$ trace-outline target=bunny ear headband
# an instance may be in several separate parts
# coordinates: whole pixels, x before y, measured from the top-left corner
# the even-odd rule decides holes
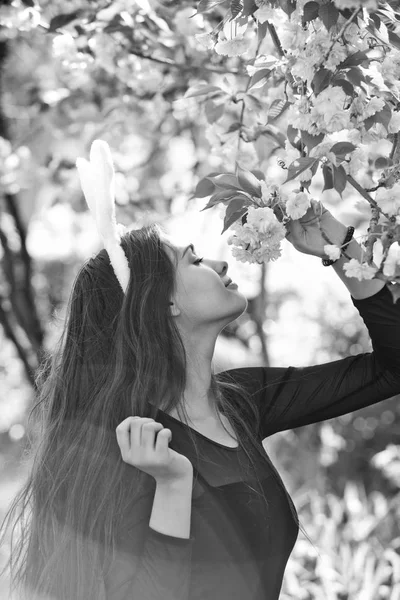
[[[91,146],[90,155],[90,162],[83,158],[77,158],[76,163],[81,186],[88,206],[96,223],[98,231],[103,240],[104,246],[108,253],[111,265],[124,293],[128,286],[130,275],[130,270],[127,258],[120,244],[121,236],[127,231],[124,226],[116,222],[115,209],[115,175],[110,148],[106,142],[101,140],[94,140]]]

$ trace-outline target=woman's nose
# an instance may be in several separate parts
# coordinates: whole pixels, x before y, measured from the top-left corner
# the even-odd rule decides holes
[[[228,263],[226,261],[222,261],[222,265],[223,265],[221,273],[221,275],[225,275],[227,271],[228,267]]]

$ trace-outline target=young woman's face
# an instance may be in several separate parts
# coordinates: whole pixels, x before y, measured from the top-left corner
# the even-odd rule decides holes
[[[226,287],[230,279],[227,262],[204,257],[200,263],[200,257],[188,242],[183,245],[172,244],[178,256],[178,264],[176,272],[177,291],[175,297],[170,299],[175,303],[172,308],[179,309],[183,321],[191,327],[195,328],[200,325],[210,323],[220,323],[222,328],[242,314],[247,309],[247,300],[240,290]],[[172,242],[168,239],[164,247],[172,259],[173,250],[168,246]]]

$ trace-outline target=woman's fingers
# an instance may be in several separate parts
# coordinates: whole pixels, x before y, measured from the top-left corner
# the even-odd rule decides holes
[[[157,452],[162,454],[165,453],[172,438],[172,434],[171,430],[167,428],[163,428],[162,431],[159,432],[157,436],[156,442],[155,449]]]
[[[153,421],[148,422],[144,422],[141,429],[141,439],[140,443],[144,451],[149,450],[155,450],[155,438],[158,432],[163,429],[163,424]]]
[[[172,437],[172,433],[169,429],[165,429],[163,425],[151,418],[132,416],[121,422],[116,429],[117,441],[125,457],[130,453],[135,453],[137,456],[139,452],[152,451],[156,450],[163,451],[168,447],[168,444]]]

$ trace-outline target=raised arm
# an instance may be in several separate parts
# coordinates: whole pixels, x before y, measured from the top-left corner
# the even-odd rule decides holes
[[[128,417],[117,428],[117,438],[123,461],[151,476],[147,481],[154,483],[148,491],[133,500],[122,531],[118,532],[116,542],[116,553],[107,559],[108,564],[104,576],[104,600],[188,600],[191,571],[191,555],[194,538],[190,538],[193,468],[189,460],[168,446],[172,432],[150,418]]]
[[[259,409],[261,421],[261,429],[258,433],[263,439],[276,432],[301,426],[340,416],[400,394],[400,300],[395,305],[388,287],[382,280],[359,280],[346,277],[343,267],[349,259],[343,256],[332,266],[350,292],[352,301],[362,317],[370,335],[373,352],[360,354],[324,364],[301,368],[295,367],[256,367],[230,370],[226,372],[250,390]],[[320,238],[319,229],[310,209],[305,230],[297,222],[290,236],[290,241],[302,252],[319,256],[326,241]],[[325,211],[324,228],[332,242],[340,244],[347,228]],[[361,258],[361,247],[354,239],[347,248],[346,253],[350,258]]]
[[[277,432],[321,421],[349,413],[400,394],[400,302],[393,304],[392,295],[386,286],[372,296],[359,300],[351,299],[367,326],[372,342],[373,352],[363,353],[328,363],[306,367],[254,367],[230,370],[226,372],[250,390],[259,408],[261,421],[261,429],[258,433],[263,439]]]

